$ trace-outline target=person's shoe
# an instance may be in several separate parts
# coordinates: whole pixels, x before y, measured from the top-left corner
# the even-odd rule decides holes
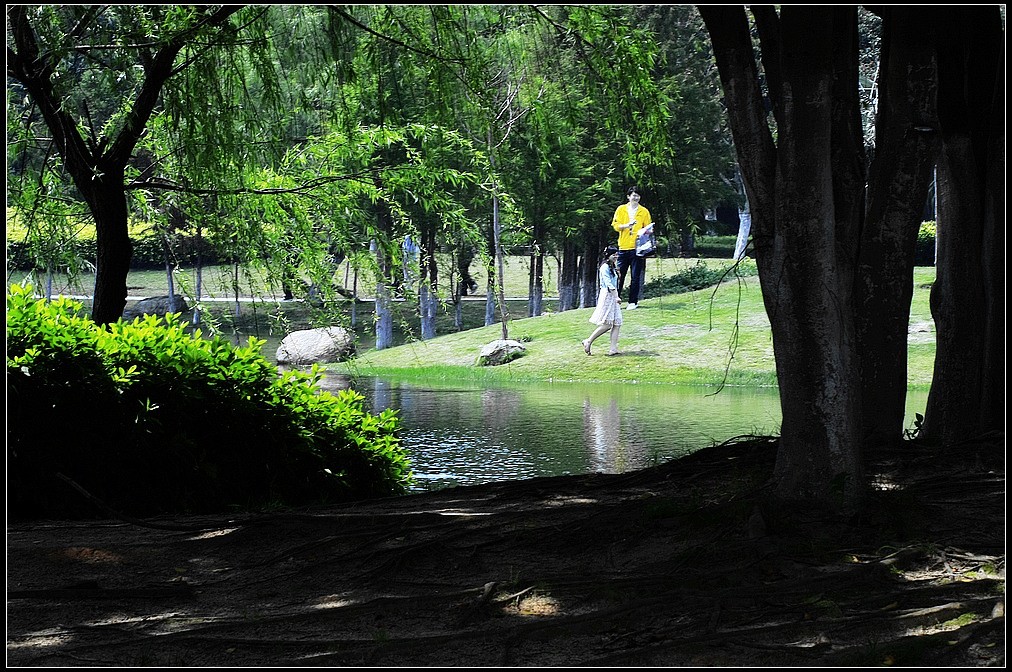
[[[637,309],[638,305],[635,303],[630,303],[627,307],[626,309],[629,310],[633,310]]]
[[[584,350],[587,355],[591,355],[591,347],[588,341],[584,340],[582,343]]]

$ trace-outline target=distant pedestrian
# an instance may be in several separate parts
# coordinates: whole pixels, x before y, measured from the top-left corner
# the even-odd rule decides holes
[[[596,308],[589,320],[593,324],[598,325],[588,338],[582,342],[586,355],[592,355],[591,346],[598,337],[610,330],[610,350],[607,354],[611,356],[620,354],[618,350],[618,343],[620,328],[622,323],[621,302],[618,289],[618,273],[616,264],[619,253],[618,247],[610,244],[603,252],[603,259],[599,269],[599,294]]]
[[[627,311],[638,308],[639,295],[644,279],[646,260],[637,254],[636,248],[637,238],[641,232],[652,232],[653,222],[648,209],[640,204],[641,197],[638,186],[631,186],[627,191],[627,203],[619,206],[615,212],[612,224],[613,228],[618,234],[618,244],[619,254],[617,263],[618,273],[618,291],[621,295],[628,270],[630,276]]]

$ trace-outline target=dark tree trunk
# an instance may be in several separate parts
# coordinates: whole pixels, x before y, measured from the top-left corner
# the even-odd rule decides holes
[[[937,275],[931,294],[931,307],[936,326],[936,356],[934,374],[922,429],[924,439],[948,442],[982,432],[1004,429],[1004,233],[1005,217],[1004,144],[1004,33],[998,6],[931,8],[938,20],[938,118],[942,141],[938,167],[938,198]]]
[[[584,246],[580,270],[582,279],[581,286],[582,292],[581,307],[589,307],[596,306],[599,291],[598,282],[598,263],[601,255],[597,245],[592,240],[587,240]]]
[[[695,256],[695,237],[691,229],[683,229],[679,234],[679,256],[683,258],[690,258]]]
[[[127,297],[127,281],[132,255],[132,246],[128,231],[128,219],[122,169],[117,172],[105,173],[100,180],[85,183],[82,192],[95,220],[97,252],[95,292],[91,316],[97,324],[107,324],[115,322],[122,316]]]
[[[574,241],[567,240],[563,245],[561,270],[559,276],[559,312],[575,309],[578,304],[578,255]]]
[[[544,287],[543,283],[544,271],[544,255],[539,247],[530,258],[529,287],[529,308],[528,317],[538,316],[542,314],[543,310]]]
[[[882,8],[883,30],[879,82],[879,104],[875,136],[875,158],[869,170],[868,202],[855,287],[856,315],[862,379],[863,430],[866,440],[873,442],[899,440],[903,435],[907,378],[909,314],[913,288],[914,253],[925,200],[930,187],[937,148],[933,106],[936,75],[930,25],[922,6],[892,6]]]
[[[744,8],[705,6],[699,7],[712,40],[752,213],[753,237],[765,306],[771,323],[783,418],[776,466],[777,494],[786,499],[812,499],[846,507],[858,499],[862,485],[860,453],[860,384],[852,301],[852,288],[860,207],[860,135],[855,138],[853,99],[834,96],[841,86],[858,86],[854,74],[856,10],[784,6],[780,17],[769,7],[756,7],[754,11],[762,45],[763,61],[777,123],[779,144],[775,146],[768,126]],[[845,50],[834,58],[834,48]]]

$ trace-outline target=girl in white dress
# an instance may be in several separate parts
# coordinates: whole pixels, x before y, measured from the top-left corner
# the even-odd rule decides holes
[[[610,330],[610,346],[609,356],[618,355],[618,341],[620,328],[622,323],[621,302],[617,290],[618,274],[616,263],[619,252],[617,246],[609,245],[604,251],[603,255],[604,259],[599,268],[599,294],[596,308],[589,320],[593,324],[598,325],[589,337],[582,342],[586,354],[591,355],[591,346],[597,338]]]

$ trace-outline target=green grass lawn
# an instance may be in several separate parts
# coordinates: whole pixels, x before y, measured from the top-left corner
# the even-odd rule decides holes
[[[501,324],[442,335],[427,341],[417,341],[380,351],[366,351],[349,362],[327,366],[329,370],[354,375],[380,375],[423,380],[473,379],[491,383],[538,381],[595,381],[707,385],[776,386],[776,379],[770,328],[762,301],[757,277],[728,281],[723,286],[641,301],[639,310],[625,312],[620,341],[621,357],[607,357],[606,335],[595,343],[595,355],[587,357],[580,342],[591,333],[590,308],[514,320],[509,325],[509,337],[526,342],[527,355],[499,367],[478,367],[474,363],[482,346],[501,337]],[[915,268],[915,288],[911,306],[908,372],[908,387],[926,390],[930,385],[935,349],[933,324],[928,305],[928,291],[934,279],[934,267]]]
[[[438,314],[436,338],[421,342],[417,315],[410,303],[402,303],[395,319],[395,341],[405,344],[375,352],[371,302],[356,303],[356,336],[360,355],[350,362],[328,367],[336,372],[433,380],[473,379],[489,383],[536,381],[596,381],[751,386],[776,386],[770,329],[756,277],[739,280],[732,278],[719,287],[643,300],[638,311],[626,312],[620,340],[621,357],[606,357],[607,335],[595,342],[595,355],[587,358],[580,343],[592,331],[589,308],[527,318],[527,299],[509,300],[509,337],[525,341],[527,355],[501,367],[477,367],[475,361],[482,346],[502,336],[501,324],[484,327],[484,300],[462,302],[464,332],[455,330],[451,305]],[[242,277],[241,296],[259,296],[260,302],[243,304],[240,319],[236,320],[228,303],[209,304],[204,328],[205,334],[214,326],[244,342],[249,335],[273,340],[265,349],[276,348],[276,339],[291,330],[321,325],[327,317],[303,304],[277,301],[281,297],[253,277]],[[934,267],[917,267],[910,317],[908,384],[913,389],[928,389],[931,380],[935,349],[934,328],[928,304],[929,288],[935,277]],[[167,293],[166,275],[160,271],[132,271],[127,280],[131,296],[154,296]],[[526,297],[529,263],[526,257],[511,257],[506,262],[506,296]],[[204,293],[220,299],[229,299],[230,267],[210,267],[204,270]],[[672,275],[700,262],[694,259],[655,259],[648,260],[646,280]],[[93,277],[80,276],[74,292],[70,282],[58,275],[55,292],[90,294]],[[557,270],[548,263],[545,310],[557,310]],[[192,268],[177,271],[179,292],[192,287]],[[727,267],[727,259],[701,260],[709,266]],[[23,281],[23,274],[8,273],[8,283]],[[481,288],[485,281],[476,263],[473,270]],[[334,274],[339,283],[344,284],[343,267]],[[351,301],[347,301],[339,309],[348,317]],[[360,297],[371,296],[360,283]]]

